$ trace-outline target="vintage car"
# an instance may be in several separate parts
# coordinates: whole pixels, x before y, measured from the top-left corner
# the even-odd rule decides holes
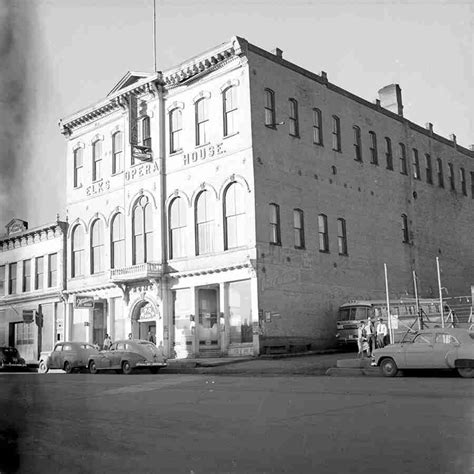
[[[62,369],[68,374],[75,370],[78,370],[87,368],[90,357],[99,353],[99,350],[91,344],[84,342],[61,342],[56,344],[53,351],[49,352],[42,352],[40,356],[38,373],[46,373],[51,369]]]
[[[468,378],[474,377],[474,333],[466,329],[454,328],[434,328],[419,331],[412,337],[397,344],[391,344],[374,351],[372,357],[372,366],[379,366],[383,376],[394,377],[399,370],[414,369],[449,369],[456,370],[460,376]]]
[[[0,370],[12,369],[17,370],[26,370],[27,366],[24,359],[20,355],[17,349],[13,347],[3,346],[5,347],[0,347]]]
[[[162,352],[154,343],[144,340],[135,339],[137,340],[126,340],[118,341],[112,344],[109,350],[104,350],[97,354],[90,356],[88,366],[91,374],[95,374],[99,371],[108,370],[114,370],[126,374],[130,374],[134,368],[140,369],[147,368],[153,373],[157,373],[161,367],[165,367],[167,364]]]

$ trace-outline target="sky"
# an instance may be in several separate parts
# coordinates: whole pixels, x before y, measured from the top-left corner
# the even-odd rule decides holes
[[[379,88],[392,83],[399,83],[402,89],[405,117],[418,124],[433,123],[435,132],[447,137],[454,132],[458,143],[466,147],[474,143],[474,0],[242,0],[238,2],[222,0],[157,0],[157,69],[164,70],[237,35],[266,50],[282,49],[284,58],[315,73],[327,72],[329,81],[370,101],[376,99]],[[65,218],[65,179],[66,141],[59,131],[59,120],[104,98],[127,71],[153,71],[153,0],[0,0],[0,234],[12,217],[27,220],[30,228],[54,221],[57,214]]]

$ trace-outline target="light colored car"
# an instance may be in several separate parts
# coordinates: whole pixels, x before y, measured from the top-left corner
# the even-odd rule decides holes
[[[411,340],[389,345],[374,351],[372,357],[372,366],[379,366],[383,375],[389,377],[395,376],[399,370],[414,369],[448,369],[457,370],[460,376],[468,378],[474,377],[474,333],[466,329],[454,328],[435,328],[418,331]]]
[[[61,342],[56,344],[53,351],[49,352],[42,352],[40,356],[38,373],[46,373],[51,369],[63,369],[66,373],[70,373],[75,370],[84,369],[88,367],[88,362],[91,356],[99,353],[99,350],[91,344],[83,342]]]
[[[157,373],[160,368],[167,365],[161,349],[157,347],[154,343],[144,340],[122,340],[112,344],[109,350],[104,350],[97,354],[90,357],[88,365],[91,374],[95,374],[100,371],[109,370],[114,370],[126,374],[130,374],[134,368],[140,369],[147,368],[153,373]]]

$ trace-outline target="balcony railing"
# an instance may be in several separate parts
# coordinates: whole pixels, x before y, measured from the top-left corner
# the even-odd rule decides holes
[[[111,281],[116,282],[124,282],[135,281],[159,278],[163,275],[163,265],[158,263],[154,263],[148,262],[126,267],[117,268],[110,271],[110,277]]]

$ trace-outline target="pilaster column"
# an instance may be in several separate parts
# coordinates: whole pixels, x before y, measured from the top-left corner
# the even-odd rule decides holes
[[[229,325],[228,302],[228,282],[221,282],[219,285],[219,324],[221,351],[223,353],[227,353],[230,342],[230,329]]]
[[[254,322],[259,323],[259,316],[258,293],[258,280],[256,275],[253,275],[250,280],[251,292],[251,299],[252,321],[252,326]],[[253,333],[253,345],[254,355],[258,356],[260,352],[260,334]]]
[[[110,297],[108,298],[107,299],[107,305],[106,312],[107,310],[106,320],[107,328],[106,332],[111,336],[112,341],[115,341],[115,312],[114,299]]]

